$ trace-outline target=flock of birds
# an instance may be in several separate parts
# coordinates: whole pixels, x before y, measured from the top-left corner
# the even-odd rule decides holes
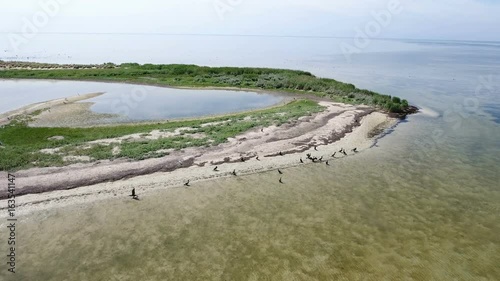
[[[307,153],[305,158],[315,163],[320,163],[324,162],[327,166],[330,166],[329,160],[324,161],[323,156],[319,157],[313,157],[311,153]],[[334,160],[336,157],[337,153],[347,156],[347,151],[343,148],[342,148],[337,152],[333,153],[331,156]],[[135,187],[134,189],[133,187],[132,192],[129,196],[133,199],[135,200],[139,200],[139,198],[136,192]],[[184,184],[185,187],[190,187],[190,180],[187,180]],[[282,176],[280,176],[279,180],[277,181],[281,184],[284,184]],[[213,169],[214,172],[219,172],[219,167],[215,166]],[[282,175],[283,175],[283,171],[278,168],[277,170],[279,175]],[[234,176],[237,176],[236,170],[235,169],[230,173]],[[359,152],[358,151],[357,148],[354,148],[350,150],[355,153]],[[247,160],[242,157],[240,158],[241,162],[245,162]],[[300,163],[305,163],[303,159],[301,158],[299,159]],[[280,156],[284,156],[284,155],[280,150],[279,154]],[[314,148],[315,151],[319,151],[316,145]],[[260,161],[258,156],[257,156],[255,160]]]

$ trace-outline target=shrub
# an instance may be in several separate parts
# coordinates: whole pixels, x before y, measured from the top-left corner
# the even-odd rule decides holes
[[[392,103],[389,107],[389,111],[393,113],[401,113],[402,111],[401,105],[400,104]]]
[[[392,100],[393,104],[394,103],[400,104],[401,103],[401,99],[398,97],[393,97]]]

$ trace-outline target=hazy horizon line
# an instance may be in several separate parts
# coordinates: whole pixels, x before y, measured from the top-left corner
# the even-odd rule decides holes
[[[253,37],[276,38],[300,38],[323,39],[353,39],[357,37],[349,36],[318,35],[308,35],[288,34],[284,35],[274,34],[236,34],[227,33],[229,34],[217,33],[173,33],[151,32],[39,32],[36,34],[49,35],[127,35],[131,36],[138,35],[161,36],[191,36],[234,37]],[[454,42],[472,42],[495,43],[500,43],[500,41],[492,40],[459,39],[443,39],[421,38],[379,37],[381,38],[370,38],[374,40],[412,40],[431,41]],[[0,34],[23,34],[23,32],[13,31],[15,32],[4,31],[0,31]]]

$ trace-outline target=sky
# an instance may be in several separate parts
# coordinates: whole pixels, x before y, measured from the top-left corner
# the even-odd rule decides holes
[[[0,0],[0,32],[5,33],[31,31],[27,26],[31,25],[35,27],[37,32],[92,33],[157,33],[180,34],[232,34],[255,35],[355,37],[362,33],[384,38],[500,41],[500,0],[295,0],[106,0]]]

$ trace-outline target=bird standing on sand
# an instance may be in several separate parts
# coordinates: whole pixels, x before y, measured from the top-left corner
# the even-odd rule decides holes
[[[323,160],[323,156],[321,156],[318,160],[321,162]]]
[[[283,156],[283,154],[280,150],[279,155],[282,156]]]
[[[261,132],[263,132],[263,128],[261,128]]]
[[[307,159],[311,159],[311,154],[309,152],[307,155],[306,153]]]
[[[189,182],[190,184],[190,180],[188,180],[185,184],[184,182],[184,186],[190,186]]]
[[[256,159],[258,161],[260,161],[259,156],[257,156]]]
[[[137,200],[140,198],[136,195],[135,188],[133,188],[131,194],[132,195],[128,195],[132,197],[132,199]]]
[[[218,166],[217,166],[212,170],[214,171],[218,171]]]
[[[359,152],[357,150],[357,149],[358,148],[355,148],[351,150],[355,153]]]
[[[347,155],[347,154],[345,150],[343,150],[342,152],[346,157]]]
[[[241,162],[245,162],[245,159],[242,157],[240,158]]]
[[[278,173],[281,174],[283,174],[283,172],[279,169],[278,168]]]
[[[304,163],[301,157],[300,159],[300,163]]]
[[[334,154],[332,154],[332,156],[334,159],[337,152],[334,152]]]
[[[317,146],[314,146],[314,150],[317,151],[318,151]]]
[[[282,180],[282,176],[281,178],[280,176],[279,183],[284,184]]]
[[[326,162],[327,167],[328,166],[330,165],[328,159]]]
[[[232,173],[234,176],[237,176],[235,168]]]

